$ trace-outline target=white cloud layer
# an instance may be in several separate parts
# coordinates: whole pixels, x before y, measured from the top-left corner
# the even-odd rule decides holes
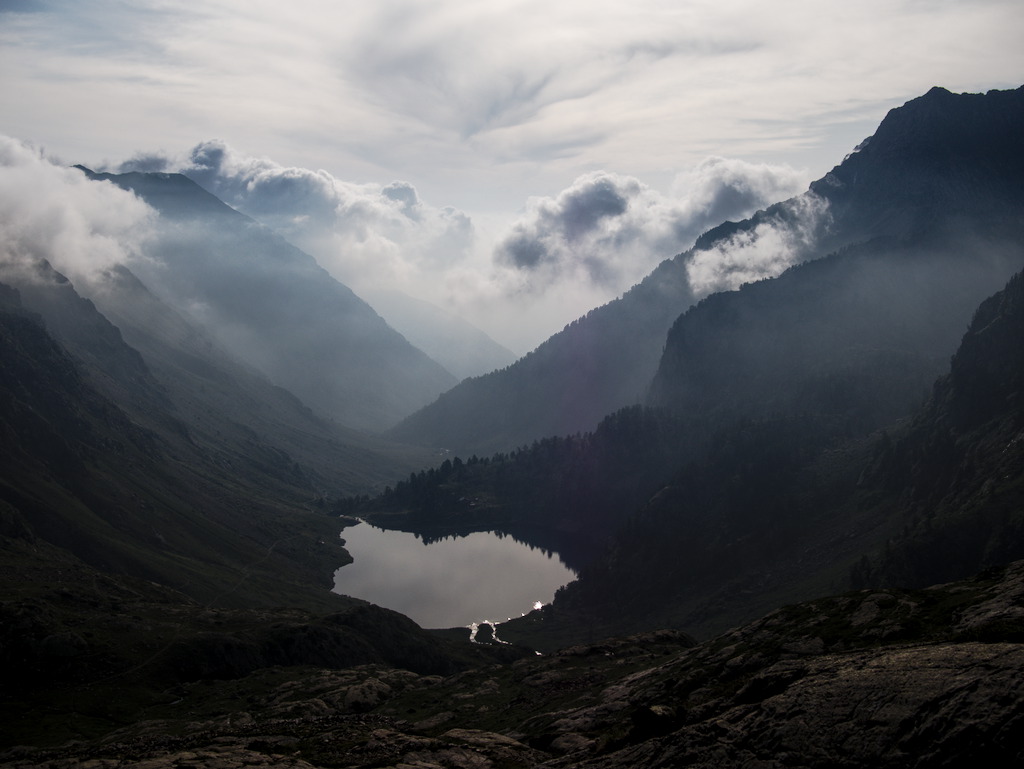
[[[282,166],[268,159],[243,155],[221,141],[206,141],[193,148],[180,170],[235,208],[263,222],[315,256],[337,279],[357,290],[386,287],[415,293],[424,280],[432,283],[453,264],[463,261],[474,244],[474,230],[469,216],[453,208],[435,208],[421,201],[413,185],[399,180],[388,184],[356,184],[338,179],[325,171]],[[124,168],[135,168],[131,161]]]
[[[699,298],[716,292],[734,290],[747,283],[781,274],[785,269],[810,257],[816,236],[829,222],[829,213],[826,201],[810,192],[784,202],[783,207],[785,214],[767,217],[748,230],[739,231],[708,249],[696,251],[687,264],[688,277],[695,296]]]
[[[57,270],[74,279],[87,280],[118,264],[126,264],[140,257],[154,214],[150,208],[132,194],[110,184],[89,181],[80,170],[54,165],[39,150],[12,138],[0,135],[0,259],[5,269],[19,269],[41,258],[49,261]]]
[[[139,155],[122,164],[119,171],[183,170],[230,204],[268,224],[311,253],[339,279],[359,290],[396,289],[457,311],[523,353],[572,320],[621,293],[649,273],[658,262],[688,248],[699,233],[722,220],[742,218],[804,186],[802,175],[792,170],[712,157],[679,177],[671,195],[662,194],[632,178],[605,172],[586,174],[553,198],[531,198],[519,220],[480,237],[469,215],[449,208],[436,208],[421,199],[412,185],[398,180],[386,185],[345,183],[326,172],[284,166],[238,152],[223,142],[207,141],[176,158],[155,152]],[[7,268],[41,256],[82,285],[116,264],[139,267],[153,241],[155,213],[138,198],[108,182],[90,181],[82,172],[53,163],[41,151],[15,139],[0,136],[0,255]],[[764,256],[769,238],[762,232],[755,244],[738,244],[742,256],[704,254],[695,269],[709,276],[720,264],[721,278],[694,277],[700,285],[728,287],[735,276],[757,277],[781,267],[783,256]]]
[[[702,232],[727,220],[739,220],[772,203],[793,196],[807,186],[805,175],[791,168],[712,157],[677,178],[672,195],[663,195],[636,179],[606,172],[586,174],[553,198],[534,198],[529,201],[526,213],[496,247],[497,262],[529,275],[528,284],[538,292],[565,280],[590,283],[618,294],[650,272],[658,262],[688,248]]]

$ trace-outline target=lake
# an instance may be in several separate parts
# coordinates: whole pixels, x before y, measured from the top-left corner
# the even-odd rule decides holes
[[[425,628],[448,628],[484,622],[498,622],[521,615],[551,601],[557,588],[575,579],[575,574],[555,556],[493,532],[476,532],[426,544],[413,533],[375,528],[365,523],[343,529],[341,536],[355,562],[336,570],[334,592],[360,598],[406,615]]]

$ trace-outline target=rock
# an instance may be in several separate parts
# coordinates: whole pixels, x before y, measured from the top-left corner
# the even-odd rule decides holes
[[[462,741],[475,746],[486,748],[501,747],[525,748],[520,742],[507,736],[495,733],[469,729],[451,729],[440,736],[445,739]]]
[[[346,711],[354,713],[367,712],[385,700],[392,691],[391,687],[376,678],[370,678],[355,686],[350,687],[347,691],[344,700],[344,704]]]
[[[596,740],[574,732],[568,732],[557,737],[550,742],[550,749],[553,753],[564,755],[584,751],[588,751],[596,745]]]

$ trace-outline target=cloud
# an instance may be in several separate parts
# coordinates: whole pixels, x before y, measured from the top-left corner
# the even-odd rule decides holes
[[[726,219],[741,219],[805,186],[804,173],[787,168],[712,157],[678,176],[668,195],[632,177],[603,171],[583,175],[555,196],[529,199],[521,216],[512,223],[490,219],[481,226],[462,210],[431,205],[409,181],[395,181],[387,185],[345,183],[325,171],[291,167],[239,152],[223,141],[206,141],[177,156],[156,152],[138,153],[117,167],[120,171],[182,170],[233,206],[272,227],[310,253],[337,278],[357,290],[396,289],[463,315],[507,345],[524,352],[570,321],[617,296],[647,275],[659,262],[689,248],[700,233]],[[71,277],[87,280],[116,264],[133,265],[140,274],[159,275],[139,262],[154,246],[155,214],[134,196],[108,183],[91,182],[77,170],[56,166],[35,149],[12,139],[3,139],[0,172],[0,219],[4,260],[42,255]],[[714,249],[696,254],[689,267],[691,280],[700,295],[779,272],[796,260],[822,212],[804,195],[789,204],[789,216],[767,220]]]
[[[279,3],[224,0],[199,4],[49,1],[8,5],[0,31],[0,100],[19,106],[6,117],[5,130],[54,146],[65,156],[89,164],[140,146],[186,146],[215,132],[292,165],[326,168],[340,178],[412,180],[426,197],[473,211],[479,200],[512,207],[539,190],[554,190],[587,171],[606,168],[664,185],[655,175],[692,164],[711,153],[812,165],[819,176],[876,125],[887,109],[940,84],[957,91],[1020,85],[1011,79],[1024,65],[1024,48],[1016,44],[1022,16],[1020,4],[1001,0],[925,3],[915,0],[865,0],[859,4],[784,3],[642,0],[629,4],[529,1],[482,3],[467,0]]]
[[[474,244],[475,232],[471,217],[452,207],[437,208],[422,200],[413,184],[399,180],[385,185],[348,183],[325,171],[280,165],[269,158],[246,155],[220,139],[200,143],[181,158],[163,156],[163,167],[180,171],[233,207],[266,224],[312,255],[339,280],[358,291],[385,288],[423,295],[424,284],[437,285],[441,275],[466,259]],[[120,166],[120,171],[139,168],[160,165],[159,156],[144,154]]]
[[[737,232],[708,249],[696,251],[687,263],[688,277],[695,296],[700,297],[719,291],[735,290],[743,284],[778,275],[792,265],[806,260],[822,227],[827,225],[829,215],[827,202],[813,193],[809,192],[784,202],[779,210],[757,222],[752,228]]]
[[[338,279],[360,293],[394,289],[445,307],[477,324],[507,345],[525,352],[566,323],[614,298],[645,277],[659,262],[689,248],[701,233],[727,219],[741,219],[806,187],[806,173],[787,167],[711,157],[677,176],[667,195],[632,177],[605,171],[584,174],[555,196],[529,198],[519,219],[479,222],[457,208],[432,206],[407,180],[385,184],[357,184],[340,180],[327,172],[282,165],[268,158],[248,155],[217,139],[200,143],[178,158],[143,152],[120,166],[120,170],[176,167],[229,204],[263,222],[311,254]]]
[[[689,248],[700,234],[723,221],[747,218],[760,208],[791,196],[807,186],[806,174],[791,168],[712,157],[677,178],[671,195],[663,195],[634,178],[602,171],[584,175],[555,197],[530,199],[526,213],[511,228],[494,250],[497,264],[519,272],[526,281],[522,288],[541,293],[557,289],[562,282],[582,280],[619,293],[649,273],[659,262]]]
[[[132,194],[110,184],[90,181],[80,170],[56,165],[37,149],[13,138],[0,135],[0,257],[6,269],[17,269],[39,259],[46,259],[58,270],[74,280],[89,280],[115,265],[126,264],[141,257],[155,214],[149,207]]]

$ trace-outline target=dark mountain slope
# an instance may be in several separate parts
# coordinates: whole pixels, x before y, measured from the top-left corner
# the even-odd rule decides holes
[[[705,636],[789,601],[855,585],[923,585],[957,577],[1024,556],[1024,404],[1020,396],[1024,373],[1024,309],[1020,274],[978,311],[947,375],[936,383],[933,395],[911,424],[863,439],[837,440],[832,420],[811,414],[744,420],[722,431],[625,525],[604,558],[587,569],[556,600],[548,615],[531,620],[534,632],[551,633],[590,625],[603,632],[669,625]],[[502,636],[515,639],[514,623]]]
[[[952,363],[950,373],[938,382],[927,407],[900,439],[887,443],[876,470],[865,479],[892,493],[901,490],[901,527],[882,549],[859,564],[855,576],[862,583],[922,585],[961,577],[980,567],[1002,563],[1018,557],[1024,547],[1024,305],[1024,276],[1017,274],[1002,292],[982,303]]]
[[[379,429],[409,413],[455,382],[454,377],[391,329],[369,306],[317,265],[314,259],[259,224],[232,209],[183,176],[172,174],[98,174],[82,169],[92,180],[108,181],[138,194],[160,212],[155,235],[145,246],[146,258],[135,261],[132,268],[143,283],[178,311],[194,319],[233,356],[264,372],[274,383],[288,389],[308,405],[352,428]]]
[[[387,433],[396,439],[443,447],[460,454],[503,452],[547,435],[564,435],[593,429],[601,417],[623,406],[640,402],[660,357],[664,331],[681,310],[693,300],[684,269],[677,262],[666,262],[620,299],[596,309],[571,324],[512,365],[484,376],[467,379]]]
[[[787,263],[816,259],[850,245],[866,243],[880,237],[913,250],[922,238],[933,244],[950,238],[974,254],[973,238],[982,238],[1002,249],[1002,241],[1018,242],[1024,225],[1024,155],[1018,139],[1024,120],[1024,88],[1012,91],[956,95],[939,88],[890,112],[870,139],[801,197],[773,206],[743,222],[722,224],[699,237],[693,249],[663,263],[644,281],[621,298],[589,313],[505,370],[463,382],[430,405],[405,420],[391,432],[394,436],[463,453],[505,451],[544,436],[591,430],[604,415],[642,399],[654,375],[669,326],[700,295],[691,284],[691,269],[700,278],[708,263],[720,265],[757,243],[762,233],[780,233],[785,244],[776,256]],[[954,262],[947,281],[955,288],[961,279]],[[990,292],[1009,276],[1012,269],[992,278]],[[951,355],[952,345],[940,355]],[[743,269],[742,257],[734,268]]]
[[[14,531],[21,531],[69,551],[96,568],[158,581],[197,598],[209,599],[239,581],[239,572],[245,565],[267,562],[247,577],[267,592],[263,598],[255,587],[230,599],[246,603],[280,600],[281,596],[325,606],[331,599],[314,595],[309,586],[328,582],[333,563],[345,557],[339,546],[326,544],[337,529],[305,508],[310,496],[301,477],[232,473],[195,447],[171,415],[153,416],[151,429],[133,422],[121,409],[91,386],[79,365],[49,336],[38,317],[23,310],[16,291],[6,288],[3,312],[3,467],[0,488]]]
[[[798,265],[777,278],[708,297],[673,323],[649,397],[649,403],[712,420],[809,412],[845,422],[849,431],[863,433],[912,412],[922,401],[935,378],[943,372],[975,308],[1024,265],[1024,229],[1017,241],[966,236],[919,237],[910,242],[879,240],[847,248],[830,257]]]
[[[202,330],[159,300],[127,269],[119,268],[87,287],[107,318],[114,321],[132,347],[140,352],[195,442],[232,463],[258,461],[265,472],[277,472],[298,462],[307,477],[311,493],[344,494],[382,488],[397,475],[421,467],[430,459],[425,451],[412,449],[343,427],[316,414],[285,389],[273,385],[256,371],[237,362]]]
[[[607,539],[617,531],[629,514],[656,492],[678,465],[681,455],[692,438],[692,425],[662,412],[634,406],[605,417],[593,433],[547,438],[509,453],[498,453],[491,457],[447,460],[438,468],[413,474],[376,498],[341,499],[335,509],[342,514],[363,517],[380,526],[413,531],[424,538],[465,535],[473,531],[499,531],[552,550],[570,567],[578,570],[603,552]]]
[[[269,665],[327,665],[388,664],[442,674],[496,656],[436,640],[405,618],[329,592],[332,573],[347,557],[339,542],[337,521],[314,508],[304,472],[270,452],[262,464],[258,447],[233,456],[195,440],[165,404],[139,355],[120,342],[115,330],[65,280],[48,297],[71,317],[83,318],[79,348],[96,351],[99,364],[78,361],[49,335],[39,316],[24,309],[17,291],[0,283],[0,569],[0,741],[6,745],[40,737],[65,741],[137,719],[143,708],[168,701],[174,686],[193,679],[236,677]],[[139,402],[123,410],[92,385],[103,380],[102,360],[125,361],[109,389],[142,382],[136,394],[153,396],[145,426],[130,419]]]

